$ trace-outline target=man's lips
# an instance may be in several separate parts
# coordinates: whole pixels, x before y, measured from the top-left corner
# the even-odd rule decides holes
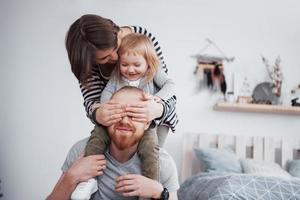
[[[133,129],[129,127],[118,126],[117,128],[116,126],[116,130],[121,131],[132,131]]]

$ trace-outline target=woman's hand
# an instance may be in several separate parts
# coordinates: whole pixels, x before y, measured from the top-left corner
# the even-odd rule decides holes
[[[103,174],[103,171],[106,167],[106,163],[105,156],[103,155],[91,155],[93,156],[88,156],[86,157],[80,156],[72,165],[66,173],[66,175],[70,177],[77,183],[86,181],[89,179]]]
[[[132,120],[142,122],[149,122],[156,118],[160,117],[162,115],[163,111],[163,106],[161,103],[157,102],[157,100],[154,96],[147,94],[143,93],[142,102],[134,104],[130,104],[126,106],[126,112],[127,116],[132,117]]]
[[[104,126],[109,126],[120,121],[126,114],[124,106],[121,105],[115,102],[113,101],[115,100],[110,100],[110,101],[100,104],[96,111],[96,121]]]
[[[132,174],[128,174],[126,175],[120,176],[116,178],[116,184],[115,188],[116,192],[117,192],[126,197],[137,196],[145,198],[150,198],[159,199],[161,194],[163,190],[163,186],[158,182],[154,180],[148,178],[141,175]]]

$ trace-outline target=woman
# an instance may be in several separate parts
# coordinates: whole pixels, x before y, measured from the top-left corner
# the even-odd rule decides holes
[[[124,113],[123,109],[112,101],[106,103],[100,104],[100,97],[103,90],[109,79],[110,75],[113,70],[118,59],[117,51],[122,38],[131,33],[138,33],[147,35],[153,43],[156,51],[161,61],[162,66],[167,74],[167,69],[163,59],[161,49],[155,37],[145,29],[137,26],[129,26],[119,27],[110,20],[96,15],[83,15],[72,24],[66,36],[66,47],[72,70],[79,82],[82,94],[84,98],[84,105],[88,116],[92,122],[98,125],[108,126],[120,120]],[[145,100],[143,104],[137,105],[132,105],[126,109],[126,114],[130,115],[138,121],[149,121],[156,119],[156,123],[168,125],[173,131],[178,121],[175,111],[176,95],[161,104],[155,102],[151,96],[145,94]]]
[[[83,15],[72,24],[66,36],[66,47],[72,70],[79,82],[82,94],[84,98],[84,105],[88,116],[91,120],[96,125],[90,138],[96,145],[91,144],[91,146],[108,146],[109,140],[98,140],[94,138],[95,133],[106,131],[102,126],[109,126],[121,120],[123,116],[127,115],[136,121],[145,122],[151,121],[156,124],[164,125],[165,131],[158,132],[158,140],[163,142],[170,127],[173,132],[178,121],[175,110],[176,96],[174,95],[166,101],[156,102],[152,96],[144,94],[144,98],[142,103],[129,105],[125,108],[113,101],[109,101],[105,103],[100,103],[100,97],[102,92],[109,80],[111,74],[115,67],[118,60],[118,56],[117,52],[122,39],[127,35],[131,33],[138,33],[146,35],[152,41],[165,73],[167,73],[167,69],[163,59],[161,49],[155,37],[144,28],[133,26],[129,26],[119,27],[109,19],[104,18],[96,15]]]

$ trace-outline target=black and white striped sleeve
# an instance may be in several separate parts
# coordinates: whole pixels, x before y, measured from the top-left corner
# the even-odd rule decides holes
[[[176,97],[174,94],[171,98],[166,101],[163,101],[163,105],[164,109],[163,113],[160,119],[159,120],[158,124],[160,125],[162,124],[167,126],[170,127],[171,131],[174,132],[175,132],[176,125],[177,125],[179,121],[178,117],[176,113],[176,101],[177,103]]]
[[[95,123],[92,118],[92,112],[93,114],[95,104],[100,103],[100,97],[102,92],[106,85],[108,80],[105,79],[100,75],[98,67],[94,66],[92,70],[92,76],[89,80],[88,78],[87,84],[84,85],[80,84],[81,93],[82,93],[84,99],[84,103],[83,103],[85,108],[87,117],[94,123]]]

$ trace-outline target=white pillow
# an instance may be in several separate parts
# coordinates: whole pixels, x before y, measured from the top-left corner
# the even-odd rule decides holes
[[[256,161],[252,159],[240,159],[243,170],[244,173],[253,175],[264,176],[268,176],[279,177],[288,178],[292,177],[290,174],[283,169],[278,164],[274,162],[260,161]]]

